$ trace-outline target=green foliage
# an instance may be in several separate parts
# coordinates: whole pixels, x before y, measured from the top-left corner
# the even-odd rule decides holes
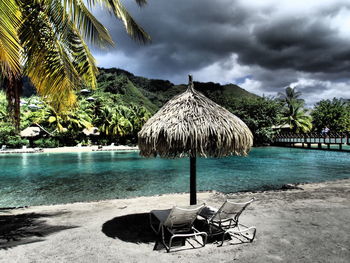
[[[186,89],[186,85],[175,85],[168,81],[142,78],[125,71],[117,69],[101,69],[101,73],[98,77],[98,88],[88,94],[78,94],[76,110],[62,112],[58,114],[54,109],[35,96],[25,99],[27,103],[22,106],[21,130],[35,123],[40,124],[46,131],[55,136],[57,142],[61,145],[74,145],[90,141],[102,145],[113,143],[137,143],[137,134],[144,124],[165,102]],[[277,115],[278,103],[268,98],[260,98],[232,84],[223,86],[215,83],[202,83],[196,82],[195,87],[211,99],[223,106],[232,110],[248,124],[255,136],[255,145],[270,141],[274,133],[270,127],[276,124],[275,120]],[[82,132],[85,127],[95,127],[99,129],[100,135],[87,138]],[[47,139],[35,142],[38,147],[50,147],[51,143],[44,145]],[[30,108],[29,104],[38,105],[37,109]],[[94,100],[87,100],[92,96]]]
[[[16,132],[15,128],[12,123],[8,122],[1,122],[0,131],[0,145],[5,145],[9,148],[20,148],[23,146],[28,146],[30,142],[26,139],[21,138],[20,136],[16,134]]]
[[[18,135],[17,136],[16,131],[14,126],[10,121],[9,116],[7,110],[7,103],[6,96],[4,92],[0,91],[0,146],[5,145],[10,148],[17,148],[22,146],[23,145],[28,145],[29,142],[27,140],[23,139]]]
[[[7,102],[5,93],[2,91],[0,91],[0,122],[2,122],[8,119],[7,106]]]
[[[291,104],[290,107],[286,108],[281,119],[281,123],[284,124],[288,124],[291,130],[292,131],[297,133],[302,132],[306,133],[307,132],[311,131],[312,127],[311,116],[307,114],[306,110],[305,110],[300,106]]]
[[[56,112],[53,107],[47,104],[41,103],[41,107],[35,111],[28,109],[28,106],[24,107],[25,110],[22,110],[24,116],[23,121],[25,123],[31,124],[35,123],[45,127],[49,132],[54,134],[63,133],[70,131],[81,132],[84,128],[88,128],[92,127],[91,123],[91,118],[88,114],[88,112],[81,109],[81,107],[78,107],[73,110],[61,112]]]
[[[37,140],[33,141],[34,147],[45,148],[51,148],[58,147],[59,145],[59,141],[57,139],[51,138],[41,138]]]
[[[236,101],[234,105],[230,109],[234,114],[240,118],[245,122],[252,132],[254,137],[254,145],[260,145],[271,142],[276,132],[271,127],[277,124],[280,116],[281,110],[281,104],[277,101],[270,98],[262,97],[258,97],[254,98],[246,98]]]
[[[23,146],[28,146],[29,144],[29,140],[21,138],[20,136],[16,135],[14,136],[10,136],[7,138],[7,142],[4,144],[8,146],[6,147],[13,148],[21,148]]]
[[[309,132],[312,128],[312,119],[311,117],[304,108],[304,100],[300,98],[301,92],[296,91],[295,88],[287,87],[284,94],[280,92],[279,97],[280,101],[284,104],[284,109],[282,113],[282,116],[280,120],[281,124],[285,124],[289,125],[291,131],[298,133],[301,132]]]
[[[117,74],[113,71],[101,69],[101,73],[98,77],[98,90],[95,94],[100,100],[111,101],[109,100],[118,101],[118,104],[130,105],[138,105],[144,107],[150,111],[150,112],[154,113],[158,110],[158,106],[152,103],[141,91],[137,84],[130,80],[127,74]]]
[[[147,109],[152,113],[156,112],[161,106],[173,97],[178,94],[185,91],[187,87],[186,85],[175,85],[169,81],[156,79],[149,79],[142,77],[135,76],[129,72],[120,69],[113,68],[109,69],[100,69],[100,74],[98,77],[98,89],[115,94],[117,91],[120,96],[119,98],[124,101],[124,104],[133,104],[145,107]],[[215,102],[227,108],[233,105],[234,101],[243,97],[247,97],[256,98],[257,96],[233,84],[225,85],[221,85],[217,83],[209,82],[207,83],[195,82],[195,89],[201,92],[206,96]]]
[[[316,104],[313,111],[312,110],[313,123],[315,130],[320,131],[325,127],[327,127],[332,131],[341,132],[350,131],[350,104],[341,99],[333,98],[333,100],[322,100]]]
[[[17,128],[19,128],[19,91],[22,85],[19,80],[22,75],[27,75],[35,85],[37,92],[58,112],[64,111],[73,107],[76,101],[75,90],[82,83],[92,88],[96,87],[97,66],[86,42],[103,47],[115,45],[108,31],[91,12],[97,4],[110,11],[117,19],[121,20],[127,33],[134,39],[142,43],[149,42],[150,36],[136,22],[131,16],[120,0],[79,1],[75,0],[20,0],[0,0],[0,76],[8,82],[7,89],[9,107]],[[147,0],[135,0],[139,6],[146,4]]]
[[[279,93],[278,95],[280,100],[286,105],[297,105],[304,106],[304,100],[299,97],[303,94],[301,92],[296,90],[295,88],[288,87],[285,89],[285,93]]]

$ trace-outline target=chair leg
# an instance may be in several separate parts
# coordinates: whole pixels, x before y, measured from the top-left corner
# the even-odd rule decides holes
[[[204,247],[206,245],[208,236],[207,233],[202,234],[204,235],[203,241],[203,245],[202,246]]]
[[[224,232],[222,236],[222,239],[221,244],[218,245],[218,247],[224,246],[223,245],[225,238],[226,234],[229,234],[226,232]]]
[[[169,246],[166,245],[165,239],[164,226],[162,226],[161,231],[162,244],[163,244],[169,254],[170,250],[173,236],[172,238],[171,236],[169,243]]]
[[[229,229],[225,231],[225,235],[228,234],[231,236],[234,234],[238,235],[250,241],[251,243],[254,239],[256,234],[256,227],[247,227],[243,225],[240,225],[245,227],[245,229],[244,230],[240,230],[242,229],[238,226],[237,225],[238,230],[230,229]],[[252,234],[252,238],[251,236],[250,238],[248,234],[245,234],[243,233],[248,231],[253,231]],[[224,238],[223,239],[224,241]]]
[[[150,226],[155,233],[158,234],[159,234],[161,226],[160,222],[157,219],[158,218],[153,217],[151,212],[149,215]],[[156,219],[158,221],[156,224],[154,221],[154,218]],[[158,226],[156,230],[155,226]]]
[[[256,233],[256,228],[255,226],[249,227],[246,226],[241,224],[238,224],[237,226],[238,230],[238,234],[243,237],[247,239],[251,242],[254,240]],[[246,236],[248,235],[243,234],[243,232],[251,231],[252,229],[253,231],[252,237]],[[246,227],[245,228],[244,230],[241,230],[240,226]]]
[[[172,233],[172,235],[170,238],[169,242],[169,246],[166,245],[165,240],[163,235],[163,243],[169,253],[172,246],[173,239],[179,237],[183,238],[184,243],[181,244],[184,245],[185,245],[186,239],[190,237],[194,237],[194,240],[203,247],[206,245],[207,239],[207,233],[203,232],[199,232],[197,229],[193,228],[192,228],[195,232],[192,234],[176,234]],[[198,239],[197,241],[197,236],[201,236],[202,238],[202,244]],[[191,243],[192,247],[194,247]]]

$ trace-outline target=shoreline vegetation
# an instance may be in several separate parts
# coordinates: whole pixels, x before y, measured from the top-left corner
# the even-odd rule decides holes
[[[67,146],[48,148],[40,148],[38,147],[34,148],[26,147],[20,148],[0,149],[0,154],[10,154],[31,153],[63,153],[84,152],[107,151],[139,151],[139,147],[136,145],[109,145],[105,146],[99,145],[93,145],[91,146]],[[312,148],[304,148],[301,143],[295,143],[294,147],[288,147],[291,148],[297,148],[309,150],[317,150],[340,151],[350,151],[349,149],[341,150],[330,148],[328,149],[326,144],[322,144],[322,149],[318,148],[318,143],[312,144]],[[268,145],[261,146],[254,146],[257,147],[280,147],[282,146]]]
[[[122,145],[96,146],[98,145],[94,146],[67,146],[51,148],[32,148],[10,149],[0,150],[0,154],[4,154],[25,153],[61,153],[82,152],[104,151],[137,151],[139,147],[135,146]]]
[[[0,246],[0,258],[6,262],[98,262],[152,262],[152,257],[157,256],[158,262],[202,262],[204,257],[223,262],[231,262],[236,259],[242,262],[346,262],[350,256],[348,235],[350,227],[346,222],[350,211],[349,203],[350,193],[350,179],[298,185],[303,189],[295,189],[284,191],[273,191],[226,194],[215,192],[198,192],[198,202],[217,207],[226,199],[245,200],[252,197],[256,200],[242,215],[242,222],[257,226],[257,235],[253,243],[241,243],[237,240],[230,241],[241,245],[231,245],[227,243],[222,247],[217,247],[217,244],[209,242],[204,248],[190,249],[188,245],[175,247],[178,252],[169,254],[161,247],[155,247],[155,240],[148,223],[148,212],[153,209],[168,209],[175,205],[184,206],[189,203],[189,194],[170,194],[147,197],[142,197],[56,205],[35,206],[1,211],[0,217],[4,223],[1,227]],[[6,229],[8,241],[3,240]]]
[[[101,73],[98,77],[98,86],[95,90],[83,88],[76,93],[77,103],[75,108],[62,112],[55,111],[53,107],[42,98],[36,95],[34,86],[26,85],[24,94],[20,101],[21,107],[20,130],[16,131],[7,110],[8,106],[5,93],[0,90],[0,146],[5,145],[9,148],[16,148],[24,146],[38,148],[81,145],[108,145],[112,143],[129,145],[137,143],[137,134],[148,119],[168,101],[174,96],[186,90],[186,85],[175,85],[169,81],[144,78],[123,70],[113,68],[111,69],[100,69]],[[258,146],[272,143],[276,134],[287,132],[320,132],[326,127],[332,132],[349,132],[349,102],[342,99],[323,100],[305,113],[304,102],[301,98],[301,93],[291,88],[287,88],[283,94],[277,94],[277,97],[260,97],[232,84],[225,85],[209,82],[205,83],[195,82],[195,89],[203,94],[208,98],[225,108],[245,122],[254,135],[254,145]],[[306,124],[300,127],[294,123],[288,123],[289,118],[298,123]],[[289,110],[296,108],[298,110],[290,110],[294,113],[298,112],[297,116],[292,116]],[[329,115],[329,112],[337,112],[337,116]],[[313,116],[311,129],[311,116]]]
[[[29,84],[25,85],[23,96],[20,100],[20,129],[16,131],[8,111],[8,105],[5,92],[0,91],[0,146],[5,145],[9,148],[27,147],[40,148],[81,145],[108,145],[112,143],[129,145],[137,143],[137,135],[141,128],[151,116],[173,97],[186,90],[187,84],[176,85],[166,80],[148,79],[144,77],[136,76],[124,70],[115,68],[107,69],[101,68],[97,79],[98,85],[96,89],[82,89],[75,94],[77,100],[76,107],[66,111],[58,112],[46,101],[35,93],[35,87]],[[254,145],[259,146],[272,143],[276,135],[280,133],[291,132],[303,133],[310,132],[321,133],[326,127],[331,132],[349,132],[350,105],[349,101],[342,99],[322,100],[314,105],[313,109],[306,109],[300,92],[289,87],[275,97],[260,97],[233,84],[223,85],[211,82],[194,82],[195,89],[216,103],[225,108],[245,122],[254,136]],[[336,111],[336,115],[330,113]]]

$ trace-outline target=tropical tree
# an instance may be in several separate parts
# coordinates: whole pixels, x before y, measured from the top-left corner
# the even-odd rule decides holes
[[[279,100],[280,100],[286,105],[299,105],[303,106],[304,104],[304,100],[299,97],[303,94],[301,92],[296,90],[296,89],[291,87],[287,87],[284,93],[278,93]]]
[[[70,132],[74,131],[74,133],[81,133],[84,128],[92,128],[91,120],[91,116],[88,111],[83,110],[80,106],[73,109],[59,112],[56,112],[54,108],[50,105],[44,102],[37,98],[35,100],[39,106],[33,110],[28,106],[30,100],[27,101],[26,105],[22,106],[23,108],[21,115],[21,127],[22,129],[34,124],[39,125],[47,131],[52,135],[58,136],[63,133]]]
[[[236,101],[234,105],[230,110],[239,117],[245,122],[252,132],[254,136],[254,144],[259,145],[271,142],[275,133],[272,127],[277,124],[281,113],[281,103],[271,98],[265,97],[258,97],[256,98],[247,98]]]
[[[122,20],[128,34],[138,41],[145,42],[150,39],[148,35],[133,19],[119,0],[20,0],[0,0],[0,74],[6,88],[10,111],[14,117],[18,128],[19,120],[19,96],[22,83],[21,79],[22,75],[28,75],[39,93],[57,112],[63,111],[75,105],[76,97],[74,91],[83,83],[93,89],[96,85],[96,75],[98,71],[93,57],[85,41],[86,40],[92,44],[104,47],[113,45],[112,39],[106,28],[95,18],[89,10],[98,4],[111,11],[118,19]],[[139,6],[146,4],[147,0],[135,0]]]
[[[304,100],[299,97],[303,94],[294,88],[288,87],[285,89],[285,93],[279,93],[279,99],[284,105],[284,109],[282,112],[282,116],[280,120],[281,124],[287,124],[293,132],[309,132],[312,128],[311,116],[308,114],[306,109],[304,109]]]
[[[311,117],[304,108],[296,103],[295,104],[291,103],[284,111],[282,114],[281,120],[281,124],[287,124],[293,132],[299,133],[300,132],[307,132],[311,131],[312,127],[312,119]]]
[[[313,118],[313,123],[314,127],[317,131],[321,131],[323,128],[328,127],[332,131],[344,132],[345,131],[350,131],[350,104],[342,99],[333,98],[332,100],[322,100],[316,104],[311,114]]]
[[[131,118],[130,120],[132,124],[135,137],[137,135],[136,133],[141,130],[142,127],[152,115],[151,112],[144,107],[143,106],[139,107],[141,106],[132,105],[130,109],[131,109]]]
[[[1,91],[0,92],[0,123],[6,120],[7,120],[7,114],[8,116],[6,108],[7,106],[6,98],[5,94]]]
[[[100,127],[101,132],[102,132],[107,136],[124,136],[130,133],[133,129],[133,127],[131,121],[129,120],[131,116],[131,109],[125,106],[121,105],[118,105],[112,108],[106,107],[105,106],[104,110],[106,118]]]

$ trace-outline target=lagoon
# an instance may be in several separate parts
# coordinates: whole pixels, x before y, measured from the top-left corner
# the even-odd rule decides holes
[[[189,160],[185,158],[179,159],[144,158],[139,156],[137,152],[126,151],[122,152],[107,152],[49,153],[25,154],[0,154],[0,207],[53,204],[144,196],[148,196],[167,193],[188,192],[189,186]],[[197,159],[197,187],[198,191],[214,190],[226,193],[232,192],[277,189],[284,184],[293,183],[316,182],[350,178],[350,154],[346,152],[338,152],[272,147],[253,148],[248,157],[204,158]]]

